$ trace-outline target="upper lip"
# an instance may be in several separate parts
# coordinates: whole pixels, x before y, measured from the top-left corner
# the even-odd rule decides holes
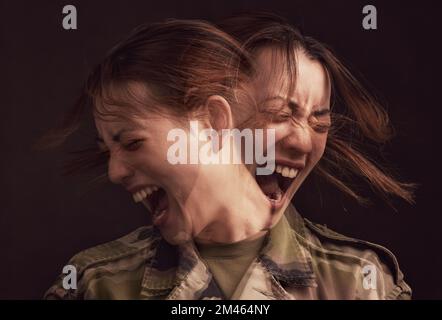
[[[146,188],[146,187],[150,187],[154,185],[134,185],[132,186],[124,186],[126,190],[130,192],[131,193],[135,193]]]
[[[293,161],[285,159],[275,159],[275,164],[277,165],[281,165],[296,169],[300,171],[305,167],[305,163],[300,161]]]

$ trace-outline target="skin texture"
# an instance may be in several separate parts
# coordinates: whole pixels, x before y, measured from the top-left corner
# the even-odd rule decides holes
[[[288,92],[288,76],[285,71],[282,57],[272,47],[260,51],[257,55],[257,60],[259,72],[250,85],[250,89],[264,114],[271,117],[271,121],[267,123],[267,128],[276,129],[276,164],[291,166],[300,165],[304,167],[293,181],[283,197],[281,207],[276,210],[271,210],[271,203],[260,190],[247,168],[243,165],[186,164],[172,165],[167,160],[167,151],[172,142],[166,140],[168,132],[179,127],[189,134],[189,125],[171,116],[164,116],[145,110],[130,119],[118,119],[106,120],[96,116],[95,120],[97,131],[102,140],[101,147],[109,149],[110,155],[108,166],[108,174],[111,181],[129,190],[137,186],[157,185],[167,192],[168,205],[166,222],[159,227],[163,236],[169,243],[178,244],[192,240],[203,243],[231,243],[260,236],[279,221],[295,193],[321,157],[324,151],[327,139],[327,130],[330,123],[330,115],[324,111],[330,109],[330,87],[327,75],[321,64],[308,58],[303,52],[297,52],[297,70],[296,87],[293,93]],[[218,131],[227,128],[232,128],[234,121],[229,103],[220,96],[211,96],[204,107],[208,115],[207,119],[199,120],[199,128],[213,128]],[[115,137],[121,132],[119,139]],[[221,152],[225,151],[221,145]]]
[[[328,75],[320,63],[311,59],[302,51],[296,51],[297,71],[294,91],[289,93],[289,77],[286,71],[283,55],[276,48],[268,47],[257,52],[256,59],[258,72],[252,82],[250,89],[253,93],[260,110],[267,120],[267,128],[276,129],[275,150],[276,164],[282,164],[290,167],[300,165],[304,167],[293,181],[283,197],[283,205],[273,216],[272,226],[279,220],[296,192],[322,156],[325,149],[329,127],[331,123],[330,114],[330,97],[331,93]]]
[[[193,239],[206,243],[230,243],[264,234],[269,227],[271,213],[268,201],[245,166],[241,164],[172,164],[167,161],[167,150],[173,142],[167,140],[167,135],[170,130],[180,128],[189,135],[189,122],[178,121],[171,116],[164,116],[145,110],[128,119],[114,118],[108,119],[95,115],[95,124],[101,141],[100,148],[109,150],[108,175],[112,182],[132,191],[141,186],[157,185],[167,192],[168,205],[166,222],[158,226],[164,238],[171,244],[180,244]],[[214,128],[218,130],[231,127],[233,122],[230,106],[224,98],[217,96],[209,97],[205,107],[209,117],[198,122],[200,128]],[[221,152],[225,152],[225,148],[221,147]]]

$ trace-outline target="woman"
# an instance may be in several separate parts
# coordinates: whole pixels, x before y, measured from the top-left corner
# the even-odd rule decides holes
[[[97,128],[106,147],[110,149],[109,176],[114,182],[122,183],[143,173],[144,183],[149,183],[146,195],[156,188],[161,188],[155,197],[163,199],[166,192],[168,201],[152,201],[158,212],[155,228],[148,227],[142,228],[121,239],[85,251],[74,257],[70,262],[78,271],[78,289],[66,289],[62,287],[64,274],[46,294],[46,298],[96,298],[199,299],[210,298],[251,299],[394,298],[406,297],[410,291],[394,267],[395,259],[382,247],[340,236],[303,221],[295,213],[290,225],[283,214],[293,194],[322,155],[321,148],[325,146],[324,127],[328,126],[327,114],[306,108],[314,117],[307,117],[312,128],[323,134],[316,138],[314,147],[290,140],[304,137],[297,132],[305,125],[306,117],[294,118],[273,101],[263,107],[260,94],[285,86],[281,82],[274,88],[255,72],[247,59],[232,59],[232,53],[216,50],[203,50],[202,42],[195,46],[202,55],[189,51],[187,42],[185,57],[190,57],[208,68],[196,76],[192,73],[199,68],[186,68],[186,63],[161,63],[164,52],[149,58],[156,63],[143,72],[148,88],[155,87],[149,98],[168,98],[159,105],[182,106],[195,100],[186,100],[189,93],[196,96],[209,82],[220,85],[197,104],[206,106],[209,121],[204,125],[218,129],[228,127],[246,127],[245,123],[276,128],[276,172],[270,177],[257,177],[267,198],[263,200],[263,195],[242,166],[241,187],[233,185],[238,181],[232,174],[232,167],[205,166],[175,169],[156,165],[145,156],[125,158],[124,153],[112,146],[122,127],[108,126],[96,118]],[[305,75],[312,75],[320,90],[316,92],[307,84],[305,98],[320,99],[324,108],[330,99],[329,83],[321,68],[299,62],[295,66],[299,72],[297,88],[311,82]],[[182,71],[182,81],[201,80],[178,91],[183,99],[174,104],[171,100],[177,87],[175,80],[172,91],[152,86],[152,81],[161,77],[170,66],[176,66],[171,77]],[[118,96],[117,103],[101,103],[100,99],[94,99],[97,111],[101,114],[113,105],[123,105],[129,100],[134,107],[140,99],[138,92],[147,92],[146,88],[130,87],[122,99],[118,86],[110,86],[106,93]],[[149,57],[145,50],[139,51],[153,35],[143,31],[130,37],[120,46],[132,57]],[[92,90],[95,82],[101,83],[106,66],[116,66],[116,70],[131,70],[118,64],[126,58],[118,53],[98,68],[98,76],[92,76],[88,87],[91,97],[107,97]],[[176,30],[162,29],[161,35],[166,35],[165,50],[183,56],[183,52],[172,45]],[[234,70],[233,91],[225,89],[226,78],[216,76],[207,81],[220,70]],[[154,129],[166,134],[167,129],[175,128],[168,119],[155,118],[159,123]],[[174,209],[173,220],[181,222],[171,225],[170,213],[162,215],[156,208],[170,207]],[[376,275],[365,289],[363,273],[367,268]],[[219,46],[220,42],[218,31],[212,30],[206,34]],[[253,103],[248,99],[251,92],[261,111],[254,116]],[[137,150],[139,137],[126,142],[126,147]],[[167,148],[161,147],[154,154],[154,159],[163,159]],[[132,120],[128,126],[146,128],[149,124]],[[194,119],[193,114],[180,113],[175,120]],[[158,65],[162,74],[144,73]],[[145,196],[137,191],[133,197],[137,202]],[[210,204],[203,209],[199,208],[202,198]],[[149,133],[144,130],[143,144],[149,141]],[[217,69],[210,65],[215,61],[222,61]],[[227,66],[235,65],[234,69],[226,68],[225,57],[229,57]],[[127,110],[123,110],[119,118],[127,118]],[[150,116],[137,117],[147,122]],[[380,285],[375,288],[370,287],[374,281]],[[170,82],[160,81],[157,86]]]
[[[304,284],[304,288],[292,291],[291,295],[299,298],[316,299],[405,299],[411,297],[411,290],[404,281],[395,257],[388,250],[377,245],[340,235],[325,228],[302,220],[290,202],[302,183],[310,173],[317,174],[364,205],[367,201],[353,190],[349,183],[353,177],[361,177],[369,182],[370,186],[384,197],[394,195],[412,203],[412,184],[400,183],[365,157],[361,151],[364,140],[379,143],[387,141],[392,136],[387,114],[376,101],[358,82],[328,48],[311,37],[307,37],[280,17],[270,14],[262,13],[241,15],[225,20],[219,27],[241,42],[246,50],[253,54],[256,65],[249,88],[256,100],[263,123],[276,131],[276,171],[273,175],[255,177],[264,193],[277,199],[281,210],[288,208],[287,218],[292,219],[292,226],[302,247],[307,248],[308,256],[300,261],[309,261],[307,269],[315,280]],[[295,170],[295,179],[287,173]],[[296,273],[294,267],[290,272]]]
[[[191,141],[204,142],[209,138],[193,130],[193,125],[216,132],[234,128],[242,128],[254,118],[255,112],[240,84],[248,82],[246,70],[250,71],[250,60],[234,40],[208,23],[197,21],[171,20],[139,27],[110,51],[106,58],[91,73],[79,103],[68,117],[63,128],[50,138],[55,143],[59,143],[76,130],[83,112],[92,112],[98,135],[97,139],[101,152],[96,164],[107,162],[109,179],[114,183],[120,184],[131,193],[136,204],[142,202],[153,215],[153,226],[143,227],[120,239],[83,251],[72,258],[69,264],[76,274],[75,286],[63,273],[46,294],[46,298],[79,299],[136,299],[230,297],[242,275],[257,253],[272,222],[271,202],[263,194],[246,166],[239,162],[203,164],[199,162],[176,163],[172,159],[178,150],[171,150],[177,132],[186,135],[185,150],[195,148]],[[235,272],[223,281],[216,281],[199,254],[206,249],[210,251],[217,244],[241,243],[252,256],[238,256]],[[240,159],[243,146],[231,136],[212,139],[206,154],[210,156],[217,155]],[[80,160],[80,165],[90,166],[91,157]],[[217,269],[217,263],[211,265],[212,271]],[[201,145],[196,151],[203,152]]]

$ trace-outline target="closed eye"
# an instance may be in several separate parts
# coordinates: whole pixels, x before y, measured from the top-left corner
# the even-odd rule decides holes
[[[124,149],[128,151],[136,151],[141,146],[144,139],[133,139],[135,140],[131,140],[129,143],[123,144]]]
[[[325,116],[330,115],[331,112],[329,108],[325,108],[323,109],[314,111],[312,115],[317,118]]]
[[[323,109],[314,111],[312,114],[312,117],[310,121],[312,128],[316,131],[320,133],[324,133],[328,132],[331,127],[331,122],[330,115],[331,113],[329,108],[325,108]]]
[[[313,126],[314,130],[320,133],[324,133],[328,132],[331,127],[331,124],[323,124],[319,123]]]

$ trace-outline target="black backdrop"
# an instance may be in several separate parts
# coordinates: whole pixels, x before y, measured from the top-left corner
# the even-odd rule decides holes
[[[282,14],[309,34],[331,45],[342,59],[362,75],[380,97],[385,100],[398,135],[384,148],[385,157],[404,180],[420,183],[414,207],[395,200],[396,211],[375,197],[367,187],[361,189],[375,201],[373,206],[364,209],[327,186],[310,179],[295,198],[296,205],[303,215],[314,221],[323,223],[342,233],[385,245],[395,253],[408,282],[414,290],[414,298],[442,298],[440,211],[439,173],[438,160],[440,108],[440,74],[436,74],[436,55],[440,34],[436,18],[439,11],[436,1],[416,1],[409,4],[401,1],[244,1],[148,1],[11,1],[1,3],[1,134],[0,285],[0,298],[17,299],[38,299],[61,271],[62,267],[73,254],[83,249],[118,237],[150,221],[142,207],[134,205],[129,195],[119,187],[108,184],[98,188],[85,184],[90,177],[61,177],[60,166],[69,149],[78,146],[91,137],[87,131],[78,134],[64,149],[41,153],[30,150],[34,139],[52,126],[71,105],[88,71],[116,41],[138,24],[168,18],[198,18],[214,20],[242,11],[265,10]],[[378,9],[378,30],[368,32],[362,28],[362,6],[373,3]],[[78,30],[63,30],[62,25],[62,7],[67,4],[74,4],[78,11]]]

